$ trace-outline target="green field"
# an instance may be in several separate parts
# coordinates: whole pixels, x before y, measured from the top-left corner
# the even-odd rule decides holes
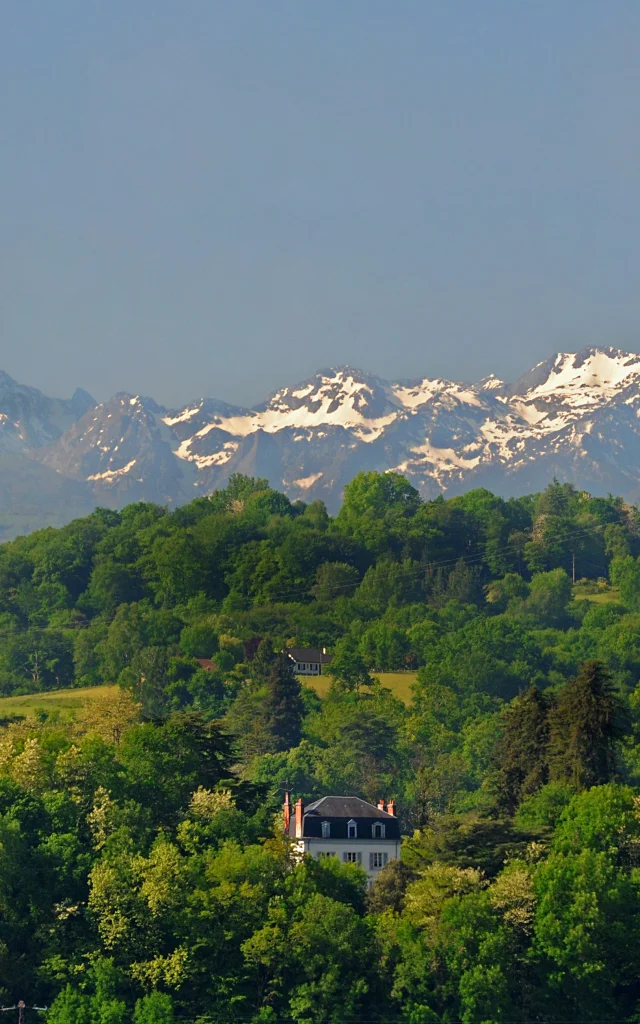
[[[372,672],[373,676],[380,680],[381,685],[390,689],[404,703],[409,704],[412,698],[411,687],[417,679],[417,672],[379,673]],[[302,683],[311,687],[322,697],[326,695],[331,684],[332,678],[329,674],[318,677],[299,677]]]
[[[48,713],[59,712],[62,718],[71,718],[76,711],[84,706],[94,698],[118,689],[115,685],[89,688],[71,689],[0,698],[0,720],[16,717],[28,717],[42,710]],[[375,677],[379,679],[382,685],[389,688],[399,699],[408,704],[411,699],[411,687],[418,675],[414,671],[400,673],[376,673]],[[327,675],[315,678],[300,677],[302,682],[313,687],[320,696],[326,696],[331,682],[331,676]]]
[[[574,589],[573,596],[575,600],[586,600],[597,604],[616,603],[620,602],[620,594],[619,589],[615,588],[601,589],[603,590],[587,587],[581,588],[578,584]]]
[[[95,696],[106,691],[117,690],[116,686],[106,686],[80,689],[70,689],[27,695],[0,698],[0,719],[22,716],[26,717],[42,710],[49,712],[58,711],[64,717],[71,717],[75,711],[83,706]],[[406,704],[410,703],[412,696],[411,688],[417,678],[417,672],[387,672],[385,673],[372,673],[384,687],[388,688],[401,700]],[[573,591],[574,600],[588,601],[598,604],[614,603],[619,601],[619,590],[615,588],[601,590],[591,586],[582,586],[578,584]],[[327,695],[333,678],[328,674],[318,677],[299,677],[303,684],[311,687],[322,697]]]
[[[118,688],[115,686],[69,689],[25,695],[0,698],[0,720],[19,716],[27,717],[43,710],[49,713],[56,711],[60,713],[63,718],[70,718],[75,711],[84,706],[97,695],[102,695],[111,691],[116,692]]]

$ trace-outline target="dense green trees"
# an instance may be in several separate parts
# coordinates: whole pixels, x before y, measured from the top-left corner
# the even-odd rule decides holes
[[[0,893],[0,982],[8,1000],[24,993],[51,1004],[48,1019],[56,1024],[106,1022],[168,1024],[176,1019],[320,1021],[461,1020],[593,1020],[624,1019],[634,1013],[640,936],[640,893],[636,880],[640,815],[634,789],[611,782],[568,797],[555,825],[541,841],[495,818],[442,818],[405,842],[406,863],[389,865],[365,902],[364,881],[357,868],[334,861],[296,862],[283,838],[274,836],[271,815],[280,800],[243,787],[229,766],[229,751],[200,716],[174,716],[163,724],[129,722],[119,743],[98,743],[92,729],[34,721],[10,727],[5,736],[0,781],[1,880]],[[347,694],[354,708],[365,698]],[[512,713],[522,719],[521,700]]]
[[[300,684],[294,674],[291,661],[283,654],[274,651],[270,641],[264,640],[260,644],[250,665],[250,676],[242,686],[227,718],[227,723],[237,737],[241,749],[245,758],[249,759],[253,756],[287,750],[296,746],[300,742],[303,707]]]
[[[503,734],[496,747],[495,754],[497,768],[495,780],[496,803],[498,808],[508,814],[513,814],[524,799],[540,790],[548,780],[548,756],[549,736],[548,703],[538,688],[533,686],[507,706],[503,715]]]
[[[615,498],[598,499],[556,482],[539,496],[506,501],[481,489],[450,500],[423,501],[398,474],[363,473],[347,487],[342,511],[332,520],[321,503],[292,503],[262,481],[236,475],[225,490],[172,512],[147,503],[94,514],[57,531],[45,530],[0,547],[0,688],[3,693],[37,692],[69,685],[120,684],[70,720],[46,712],[0,724],[0,997],[48,1006],[52,1024],[168,1024],[183,1019],[235,1022],[447,1022],[633,1020],[638,1012],[640,817],[640,628],[636,573],[640,547],[639,514]],[[357,868],[334,861],[297,861],[282,834],[280,807],[285,787],[307,800],[332,792],[397,800],[405,834],[403,863],[389,865],[369,893]],[[284,646],[326,646],[333,654],[332,675],[318,692],[292,675]],[[403,701],[379,683],[378,673],[417,669]]]
[[[616,778],[618,774],[615,740],[622,735],[621,711],[620,702],[610,675],[599,661],[591,661],[584,664],[577,676],[566,684],[549,716],[549,759],[551,780],[565,781],[579,789],[603,784]]]
[[[236,476],[225,490],[172,512],[150,504],[133,505],[121,512],[101,510],[58,531],[45,529],[0,548],[0,690],[5,693],[125,680],[129,687],[139,686],[151,653],[134,660],[145,648],[167,647],[169,657],[215,658],[220,672],[212,710],[221,710],[221,685],[237,663],[246,661],[241,645],[269,635],[277,650],[287,643],[335,647],[336,664],[349,684],[361,685],[371,672],[451,664],[469,658],[469,672],[481,689],[490,676],[496,697],[510,697],[532,679],[526,651],[522,666],[512,654],[517,635],[536,658],[541,683],[569,677],[587,657],[603,657],[613,672],[628,670],[629,656],[614,640],[605,651],[580,649],[571,665],[557,653],[550,630],[568,631],[580,625],[580,607],[572,599],[570,573],[595,580],[611,567],[611,582],[620,588],[622,615],[635,612],[640,531],[639,515],[616,499],[593,498],[566,485],[553,484],[539,497],[505,501],[481,489],[447,501],[422,502],[413,488],[398,474],[362,473],[348,485],[339,515],[332,521],[321,504],[292,504],[260,480]],[[187,704],[194,699],[184,666],[170,703],[174,707],[181,691]],[[165,687],[177,682],[166,670]],[[198,678],[193,685],[206,705]],[[238,641],[224,647],[223,635]]]

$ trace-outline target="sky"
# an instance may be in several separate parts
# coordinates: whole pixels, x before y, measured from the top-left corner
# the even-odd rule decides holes
[[[62,397],[81,385],[101,400],[120,390],[152,396],[172,408],[202,394],[249,406],[277,387],[302,380],[319,368],[346,363],[392,379],[424,376],[474,380],[490,372],[511,380],[554,351],[609,344],[636,351],[640,348],[640,4],[633,0],[538,0],[534,3],[455,0],[183,0],[34,0],[0,6],[0,366],[20,381]]]

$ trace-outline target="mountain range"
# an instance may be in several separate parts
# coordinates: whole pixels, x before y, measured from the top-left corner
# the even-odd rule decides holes
[[[174,506],[224,486],[233,472],[267,477],[273,486],[307,502],[320,498],[335,512],[345,485],[360,470],[396,471],[406,476],[426,499],[483,486],[506,496],[532,492],[545,486],[554,475],[596,493],[614,492],[635,503],[640,496],[640,355],[606,346],[553,355],[510,384],[491,375],[475,383],[429,378],[389,381],[348,366],[326,369],[293,386],[285,386],[251,410],[203,397],[178,410],[166,409],[148,397],[120,393],[99,405],[81,388],[68,401],[50,398],[0,372],[0,535],[3,539],[43,525],[58,525],[99,505],[117,508],[140,499]]]

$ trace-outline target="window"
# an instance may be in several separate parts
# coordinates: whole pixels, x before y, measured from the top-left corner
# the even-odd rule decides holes
[[[350,820],[347,825],[347,837],[350,839],[357,838],[357,824],[354,820]]]
[[[385,830],[386,826],[382,823],[375,823],[372,827],[372,834],[373,838],[381,839],[385,839]]]
[[[318,859],[322,859],[334,857],[335,853],[331,851],[327,852],[322,851],[318,855]]]
[[[352,863],[361,864],[362,860],[362,854],[358,852],[347,851],[343,853],[343,861],[346,863]]]
[[[326,821],[321,821],[321,832],[322,838],[329,838],[331,829],[330,822]]]
[[[369,856],[369,866],[370,870],[379,869],[387,865],[388,859],[388,854],[385,852],[372,852]]]

